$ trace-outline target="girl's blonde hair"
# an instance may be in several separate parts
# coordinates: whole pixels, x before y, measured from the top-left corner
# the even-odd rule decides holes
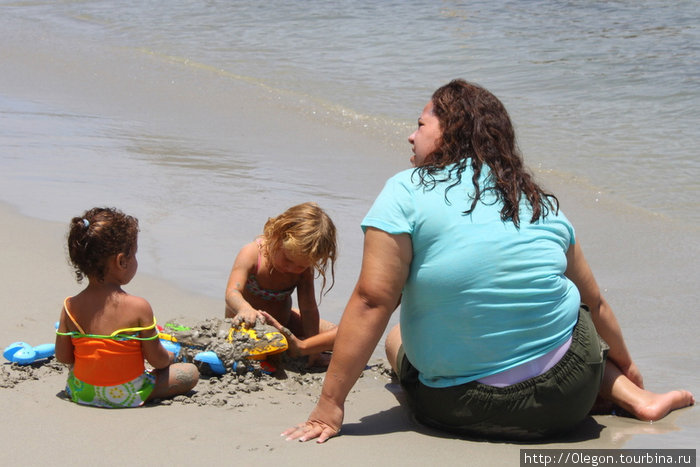
[[[336,228],[329,216],[315,203],[308,202],[291,207],[277,217],[269,218],[264,227],[263,234],[265,241],[264,254],[270,259],[271,253],[281,248],[295,256],[307,258],[312,262],[312,266],[323,279],[321,293],[323,294],[326,284],[326,270],[330,261],[331,275],[332,281],[328,291],[334,286],[334,267],[337,255]]]

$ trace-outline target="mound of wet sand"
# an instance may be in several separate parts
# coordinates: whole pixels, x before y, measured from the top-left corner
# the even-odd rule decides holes
[[[256,342],[245,334],[235,333],[231,343],[227,339],[231,325],[230,320],[218,319],[208,319],[198,323],[167,322],[165,330],[183,344],[177,360],[191,362],[198,352],[214,351],[228,370],[224,375],[214,374],[206,363],[196,362],[201,374],[199,383],[189,394],[151,403],[167,405],[176,404],[191,404],[224,407],[240,407],[254,404],[251,394],[264,391],[272,397],[277,392],[287,395],[304,395],[314,399],[318,397],[324,379],[326,367],[308,367],[306,358],[292,358],[283,353],[273,355],[262,361],[247,358],[250,349]],[[15,363],[6,363],[0,366],[0,388],[12,388],[25,381],[40,380],[55,374],[67,374],[68,367],[50,358],[27,365],[19,365]],[[363,377],[368,375],[384,384],[391,382],[391,369],[382,361],[373,361],[365,370]],[[270,344],[265,336],[276,329],[258,322],[254,328],[258,337],[257,345]]]

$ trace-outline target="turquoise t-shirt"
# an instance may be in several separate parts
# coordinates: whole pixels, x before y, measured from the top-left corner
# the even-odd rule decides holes
[[[409,234],[412,240],[413,256],[409,274],[403,290],[400,319],[402,340],[407,357],[419,371],[421,382],[432,387],[448,387],[479,379],[512,368],[541,356],[565,342],[571,334],[578,317],[580,295],[574,284],[564,276],[567,248],[575,242],[573,227],[562,213],[550,212],[544,220],[530,224],[531,211],[525,200],[521,205],[519,230],[510,222],[503,222],[500,217],[501,204],[491,192],[487,192],[470,215],[462,214],[472,204],[469,195],[473,190],[469,168],[462,175],[462,183],[445,192],[450,182],[440,183],[432,191],[418,185],[418,175],[411,169],[399,173],[389,180],[362,222],[363,229],[374,227],[392,234]],[[479,183],[483,188],[489,176],[486,172]]]

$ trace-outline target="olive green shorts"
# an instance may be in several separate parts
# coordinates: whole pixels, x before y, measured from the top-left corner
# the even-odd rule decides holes
[[[463,435],[481,437],[515,439],[532,439],[555,436],[571,430],[586,418],[596,399],[603,376],[608,347],[597,334],[588,309],[582,306],[574,329],[570,348],[558,363],[543,374],[506,387],[496,387],[483,384],[476,381],[445,388],[435,388],[424,385],[418,378],[418,370],[410,363],[401,346],[398,356],[398,373],[400,382],[408,396],[409,402],[418,420],[428,426]]]

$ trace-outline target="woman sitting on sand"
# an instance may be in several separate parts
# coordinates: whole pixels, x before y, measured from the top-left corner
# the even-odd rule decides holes
[[[346,398],[381,337],[396,306],[401,299],[401,320],[386,338],[387,357],[400,380],[418,420],[433,427],[460,434],[517,439],[549,437],[573,429],[586,417],[599,394],[643,420],[658,420],[671,410],[695,403],[687,390],[658,394],[644,390],[641,375],[629,353],[613,311],[602,296],[570,223],[559,208],[557,197],[543,190],[524,167],[509,116],[500,101],[485,89],[458,79],[436,90],[418,121],[418,129],[408,138],[413,148],[412,168],[395,175],[387,183],[362,223],[365,235],[361,274],[340,323],[333,356],[319,400],[308,421],[284,432],[289,439],[324,441],[340,432]]]

